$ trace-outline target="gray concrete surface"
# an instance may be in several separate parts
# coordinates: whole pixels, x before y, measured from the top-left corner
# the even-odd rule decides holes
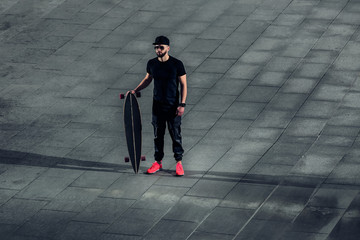
[[[160,239],[313,240],[360,240],[360,76],[360,1],[354,0],[135,0],[1,0],[0,6],[0,237],[5,240],[70,240]],[[129,164],[122,163],[127,154],[122,119],[122,103],[118,98],[119,93],[134,88],[144,76],[147,60],[155,56],[151,43],[161,33],[171,38],[171,54],[183,60],[187,68],[189,89],[188,104],[183,121],[183,139],[186,152],[184,157],[185,177],[174,178],[174,163],[168,134],[163,171],[154,175],[134,174]],[[148,87],[140,100],[144,124],[144,153],[149,161],[142,163],[141,172],[145,171],[153,161],[151,114],[152,90]]]

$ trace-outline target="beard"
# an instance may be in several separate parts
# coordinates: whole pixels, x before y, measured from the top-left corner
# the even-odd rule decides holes
[[[156,52],[157,56],[158,57],[162,58],[163,57],[167,54],[167,51],[162,52],[164,53],[158,52]]]

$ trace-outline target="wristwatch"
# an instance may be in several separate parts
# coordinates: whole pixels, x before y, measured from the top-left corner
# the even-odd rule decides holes
[[[181,103],[180,102],[179,107],[186,107],[186,104],[185,103]]]

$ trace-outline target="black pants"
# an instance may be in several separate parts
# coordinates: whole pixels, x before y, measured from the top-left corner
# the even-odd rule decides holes
[[[174,114],[166,115],[161,114],[156,116],[153,112],[152,120],[152,124],[154,128],[154,138],[155,152],[154,156],[156,161],[162,160],[164,156],[164,139],[166,124],[167,122],[169,132],[172,140],[172,146],[174,154],[175,161],[181,161],[183,156],[184,151],[182,146],[181,127],[181,117],[177,116],[174,117]]]

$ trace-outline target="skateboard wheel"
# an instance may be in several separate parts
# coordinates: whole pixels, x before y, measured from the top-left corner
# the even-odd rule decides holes
[[[145,156],[141,156],[141,161],[146,161],[146,157]]]
[[[120,99],[124,99],[125,98],[124,94],[121,94],[119,95]]]
[[[136,92],[136,97],[140,98],[141,96],[141,92]]]
[[[129,162],[129,157],[125,157],[124,161],[125,159],[125,162]]]

